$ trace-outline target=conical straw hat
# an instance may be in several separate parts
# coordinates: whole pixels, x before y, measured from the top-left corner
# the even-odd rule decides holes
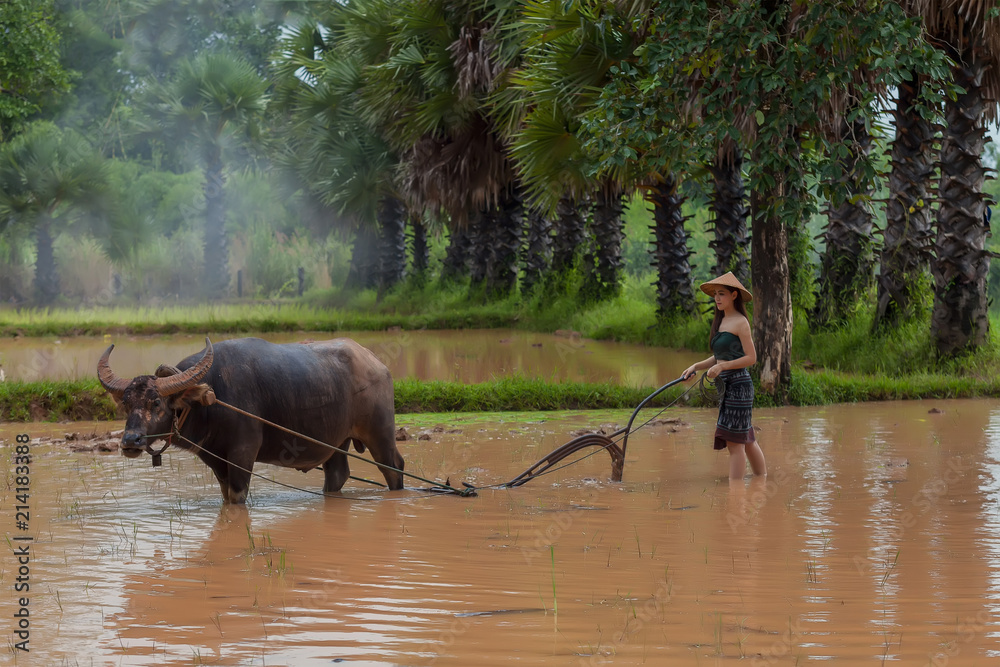
[[[744,287],[731,271],[725,274],[708,282],[703,283],[700,287],[702,291],[710,296],[714,296],[713,289],[721,286],[737,290],[742,294],[744,302],[749,302],[753,299],[751,292]]]

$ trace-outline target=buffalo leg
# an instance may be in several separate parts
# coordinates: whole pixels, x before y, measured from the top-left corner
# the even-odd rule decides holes
[[[223,497],[224,503],[229,503],[229,490],[228,467],[226,463],[215,458],[206,455],[200,457],[213,472],[219,484],[221,493]]]
[[[400,471],[404,470],[404,461],[396,446],[395,433],[394,413],[391,409],[387,411],[376,410],[372,422],[363,430],[363,434],[360,438],[370,451],[374,460],[378,463],[395,468]],[[401,472],[379,467],[390,490],[398,490],[403,488],[403,476]]]
[[[228,496],[225,501],[232,504],[244,504],[248,495],[254,461],[252,457],[250,460],[241,460],[231,461],[228,466]]]
[[[338,453],[334,453],[323,465],[325,477],[324,493],[333,493],[338,492],[342,489],[350,474],[348,459],[345,455]],[[351,441],[347,439],[338,447],[342,450],[348,449]]]
[[[227,470],[228,490],[223,491],[224,502],[231,504],[245,504],[249,489],[252,474],[252,470],[262,443],[262,432],[258,425],[242,424],[233,429],[230,439],[231,444],[228,461]]]

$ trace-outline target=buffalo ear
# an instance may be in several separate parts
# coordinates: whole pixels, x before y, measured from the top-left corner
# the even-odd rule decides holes
[[[179,374],[181,372],[175,367],[164,364],[160,364],[154,372],[154,376],[158,378],[168,377]]]
[[[169,397],[172,409],[183,409],[193,403],[198,403],[205,406],[213,405],[216,401],[216,397],[213,389],[208,384],[199,384],[188,388],[180,392]]]

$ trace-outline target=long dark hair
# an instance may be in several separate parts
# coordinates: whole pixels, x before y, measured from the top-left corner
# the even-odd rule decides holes
[[[721,322],[724,317],[724,311],[714,306],[714,299],[713,302],[713,307],[715,307],[715,314],[711,328],[710,341],[713,340],[719,329]],[[734,307],[737,312],[748,318],[741,291],[737,289],[727,289],[735,294],[734,303]]]

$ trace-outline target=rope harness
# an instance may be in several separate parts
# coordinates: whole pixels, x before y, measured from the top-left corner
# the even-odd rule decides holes
[[[443,483],[422,477],[359,455],[297,432],[220,400],[210,391],[206,405],[216,404],[305,441],[328,448],[386,470],[432,485],[422,491],[451,494],[463,497],[477,496],[478,490],[512,488],[578,463],[603,450],[609,451],[612,457],[612,479],[621,482],[628,436],[646,426],[666,410],[687,396],[698,386],[704,391],[704,374],[697,381],[654,415],[633,429],[632,424],[641,409],[664,390],[680,382],[685,378],[679,378],[664,385],[646,397],[635,409],[626,426],[607,436],[596,433],[582,435],[558,448],[513,479],[507,482],[477,486],[464,482],[462,489],[451,486],[450,480]],[[327,494],[294,486],[254,472],[222,457],[181,435],[180,431],[190,411],[189,405],[175,415],[170,433],[146,435],[145,450],[151,454],[153,468],[162,465],[162,453],[172,444],[175,437],[192,447],[253,476],[290,489],[330,498]],[[566,457],[588,446],[599,448],[583,456],[561,465],[556,465]],[[381,482],[350,476],[354,480],[385,487]],[[154,450],[150,443],[161,438],[166,442],[159,450]]]

